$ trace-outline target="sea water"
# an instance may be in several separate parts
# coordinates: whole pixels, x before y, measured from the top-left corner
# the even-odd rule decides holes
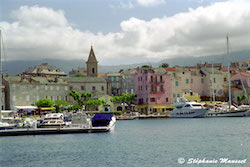
[[[0,137],[0,167],[32,167],[36,166],[55,167],[80,167],[84,166],[89,167],[138,167],[189,166],[250,166],[250,117],[244,117],[242,118],[207,118],[185,119],[173,119],[169,118],[165,119],[123,120],[118,122],[117,120],[115,130],[109,133],[74,134],[52,135],[22,136],[4,137]],[[246,160],[236,164],[228,160]],[[227,159],[227,163],[222,164],[220,161],[221,157]],[[217,160],[216,164],[211,162]]]

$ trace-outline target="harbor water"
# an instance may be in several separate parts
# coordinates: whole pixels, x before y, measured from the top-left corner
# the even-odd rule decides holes
[[[221,158],[227,158],[231,160],[240,160],[247,159],[245,164],[200,164],[199,166],[250,166],[250,117],[244,117],[240,118],[208,118],[186,119],[159,119],[129,120],[117,121],[115,130],[110,133],[76,134],[24,136],[0,137],[0,167],[38,167],[42,166],[51,167],[59,167],[63,166],[70,167],[80,167],[84,166],[89,167],[138,167],[145,166],[151,167],[174,166],[198,166],[195,164],[187,164],[188,159],[192,158],[196,159],[217,160]],[[181,157],[185,160],[184,165],[177,162]]]

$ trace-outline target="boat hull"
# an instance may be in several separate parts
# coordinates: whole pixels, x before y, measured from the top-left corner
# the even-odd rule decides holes
[[[241,117],[248,116],[249,110],[243,110],[241,111],[228,111],[213,113],[209,113],[209,116],[222,117]]]
[[[171,118],[201,118],[205,117],[208,111],[207,109],[184,109],[186,110],[180,109],[175,109],[171,112],[170,117]]]

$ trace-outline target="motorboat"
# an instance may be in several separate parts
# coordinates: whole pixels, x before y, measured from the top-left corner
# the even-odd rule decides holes
[[[41,128],[45,128],[52,127],[50,128],[54,127],[52,128],[59,127],[63,127],[65,125],[64,118],[64,114],[60,113],[49,113],[51,114],[46,114],[44,119],[42,121],[40,125]]]
[[[186,99],[181,101],[177,98],[176,103],[172,104],[172,105],[176,107],[176,108],[171,111],[170,116],[172,118],[200,118],[205,117],[208,111],[208,109],[201,104],[193,101],[187,101]]]
[[[111,113],[96,113],[92,119],[92,127],[104,127],[113,128],[115,125],[116,120],[115,116]]]
[[[8,129],[12,129],[16,128],[15,119],[15,112],[14,112],[11,110],[1,110],[0,115],[0,130]]]

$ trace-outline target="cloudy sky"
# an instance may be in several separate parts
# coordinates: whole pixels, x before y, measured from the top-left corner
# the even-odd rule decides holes
[[[156,62],[168,58],[188,56],[201,56],[222,54],[225,53],[225,40],[226,34],[229,34],[232,48],[233,51],[245,50],[250,48],[250,0],[138,0],[29,0],[0,0],[0,28],[3,34],[6,57],[9,60],[33,60],[49,58],[58,59],[87,59],[91,44],[93,45],[99,63],[104,65],[123,64],[127,64],[152,61]]]

